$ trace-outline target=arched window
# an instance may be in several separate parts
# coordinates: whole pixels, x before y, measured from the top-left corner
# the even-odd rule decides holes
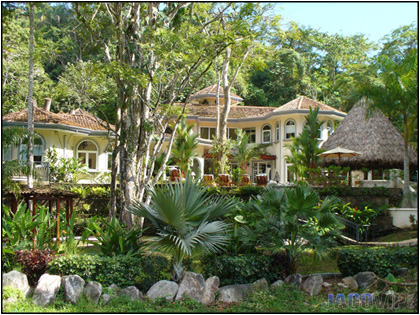
[[[94,142],[89,140],[85,140],[80,143],[77,148],[77,158],[81,158],[83,163],[87,165],[89,171],[96,171],[97,169],[97,162],[98,150],[97,146]]]
[[[334,130],[334,123],[331,121],[327,121],[327,124],[328,136],[332,134]]]
[[[40,164],[42,163],[42,159],[45,149],[45,141],[44,139],[41,135],[37,134],[34,137],[33,151],[34,159],[34,163],[36,164]],[[19,160],[25,162],[27,161],[28,153],[28,140],[26,137],[21,143],[19,147]]]
[[[291,138],[296,136],[296,124],[294,120],[287,120],[285,124],[285,139],[291,139]]]
[[[276,141],[279,141],[280,139],[280,122],[277,122],[276,125],[275,133],[275,137]]]
[[[265,143],[270,143],[271,141],[271,126],[269,125],[264,125],[262,129],[262,142]]]

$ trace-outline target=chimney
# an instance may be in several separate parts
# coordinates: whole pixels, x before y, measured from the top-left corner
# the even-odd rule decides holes
[[[52,99],[50,98],[45,98],[45,101],[44,110],[49,111],[50,111],[50,108]]]

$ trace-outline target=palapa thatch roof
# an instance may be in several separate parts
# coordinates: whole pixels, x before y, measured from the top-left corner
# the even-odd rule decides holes
[[[62,113],[64,112],[54,113],[39,107],[34,106],[34,123],[56,124],[68,126],[76,127],[98,131],[105,131],[107,130],[105,122],[86,111],[79,109],[75,110],[74,113]],[[3,116],[2,121],[7,122],[27,122],[28,118],[27,112],[27,108],[20,111],[7,114]],[[111,129],[115,129],[113,125],[110,125]]]
[[[366,100],[362,99],[350,110],[345,118],[329,138],[323,143],[322,148],[326,150],[330,150],[337,147],[341,147],[362,153],[358,156],[341,158],[340,166],[349,166],[353,169],[360,169],[364,167],[371,169],[382,169],[403,168],[404,154],[404,141],[402,136],[398,131],[381,111],[377,110],[366,118],[367,107]],[[417,156],[411,148],[409,147],[410,167],[418,168],[418,161]],[[333,164],[337,165],[338,159],[326,158],[323,165],[329,165]]]

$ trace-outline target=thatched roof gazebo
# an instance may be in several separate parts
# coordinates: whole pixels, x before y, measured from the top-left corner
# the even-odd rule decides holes
[[[369,168],[370,169],[403,169],[404,157],[404,141],[402,136],[398,131],[381,111],[377,110],[366,118],[367,107],[366,100],[364,99],[357,102],[330,137],[323,143],[322,148],[326,150],[330,150],[339,147],[360,152],[359,156],[341,158],[340,165],[345,166],[349,166],[353,169]],[[418,169],[418,161],[416,153],[409,147],[410,168],[414,168]],[[324,166],[338,164],[338,160],[331,158],[325,158],[323,162]]]

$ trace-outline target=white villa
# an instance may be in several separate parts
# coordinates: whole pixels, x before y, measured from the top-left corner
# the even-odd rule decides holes
[[[319,142],[320,146],[334,130],[335,122],[343,120],[346,114],[332,107],[303,96],[289,102],[279,107],[261,107],[238,105],[244,100],[240,97],[231,93],[232,106],[228,118],[228,137],[232,139],[236,137],[234,129],[244,129],[250,136],[251,141],[268,145],[265,154],[251,161],[248,171],[252,181],[256,182],[256,175],[262,173],[267,174],[269,180],[274,180],[280,183],[288,182],[290,175],[287,170],[286,157],[289,153],[283,144],[290,143],[291,139],[302,132],[310,107],[314,108],[319,107],[319,119],[326,121],[321,129]],[[34,125],[35,131],[42,136],[42,144],[35,146],[35,162],[41,167],[45,150],[54,146],[60,156],[77,158],[83,157],[90,173],[95,174],[110,171],[109,133],[105,122],[85,111],[79,109],[66,113],[51,113],[50,108],[51,99],[46,99],[45,108],[35,107],[34,112]],[[216,127],[216,95],[217,85],[212,85],[192,95],[187,106],[187,123],[195,125],[195,132],[200,135],[199,140],[198,157],[194,159],[193,171],[199,175],[211,174],[212,160],[209,151],[212,146],[212,137],[215,133]],[[2,117],[3,127],[27,125],[27,109],[18,112],[10,113]],[[22,147],[2,147],[2,160],[9,160],[16,159],[23,160],[27,157],[22,153]],[[219,89],[220,104],[223,104],[223,89]],[[239,166],[232,162],[233,167]]]

